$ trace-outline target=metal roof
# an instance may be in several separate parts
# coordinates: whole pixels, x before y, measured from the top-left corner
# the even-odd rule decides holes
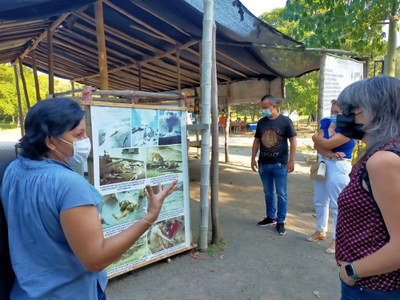
[[[110,89],[138,89],[140,71],[142,91],[165,91],[177,89],[178,64],[180,68],[181,88],[200,86],[202,24],[203,18],[203,0],[113,0],[103,2],[103,6]],[[46,37],[49,27],[54,31],[54,72],[56,76],[99,87],[100,83],[99,74],[95,16],[93,1],[71,0],[3,0],[0,6],[0,63],[13,62],[22,57],[23,65],[32,66],[35,58],[38,70],[48,73],[48,46]],[[251,14],[239,1],[227,0],[215,0],[217,68],[219,84],[256,78],[268,79],[296,77],[319,68],[319,52],[304,51],[304,45],[281,33]]]

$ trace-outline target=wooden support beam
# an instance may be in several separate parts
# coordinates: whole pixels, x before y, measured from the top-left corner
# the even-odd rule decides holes
[[[147,68],[151,70],[153,72],[157,72],[166,75],[170,78],[175,80],[176,82],[176,68],[175,68],[170,65],[148,64],[147,63]],[[184,82],[189,85],[196,85],[200,84],[200,76],[197,74],[188,72],[188,71],[184,72],[184,71],[181,67],[180,70],[181,84],[182,86]],[[194,78],[198,78],[198,80],[192,79]],[[193,75],[198,75],[197,77]]]
[[[54,61],[53,42],[53,33],[51,29],[48,29],[47,38],[47,43],[48,63],[48,74],[49,90],[48,94],[52,95],[53,93],[54,95]]]
[[[164,22],[170,26],[174,28],[181,33],[191,38],[192,38],[190,34],[186,31],[185,30],[180,28],[162,17],[158,15],[153,11],[146,8],[142,6],[135,1],[131,1],[131,3],[135,5],[145,11],[151,15],[152,15],[156,17]]]
[[[142,98],[163,99],[173,100],[174,99],[180,99],[181,95],[180,94],[172,93],[157,93],[138,91],[128,90],[122,91],[124,90],[98,90],[100,91],[95,91],[91,94],[96,95],[107,95],[120,96],[133,98],[134,97]]]
[[[125,33],[110,26],[105,25],[104,28],[107,32],[108,34],[112,34],[119,38],[121,38],[137,46],[138,46],[155,53],[159,53],[161,51],[160,50],[142,41],[143,40],[136,39],[129,35]],[[95,24],[95,19],[94,19],[90,16],[82,12],[74,12],[76,13],[73,13],[83,19],[82,20],[87,22],[92,25]]]
[[[47,36],[50,28],[50,31],[53,31],[58,28],[61,24],[70,14],[71,13],[64,13],[66,14],[62,14],[48,29],[43,31],[35,40],[32,44],[32,45],[26,48],[25,49],[21,54],[19,57],[22,61],[28,53],[36,48],[42,40],[43,41]]]
[[[142,68],[140,64],[138,64],[138,71],[139,87],[139,91],[143,90],[142,89]]]
[[[23,114],[21,97],[19,85],[19,83],[17,67],[14,63],[14,73],[16,88],[18,102],[19,116],[19,123],[21,132],[21,136],[24,136],[24,121],[23,123],[24,118]]]
[[[144,60],[140,63],[142,66],[148,63],[159,59],[165,57],[167,57],[173,53],[176,52],[176,49],[171,49],[171,50],[164,52]],[[109,74],[112,73],[131,68],[137,66],[137,62],[133,64],[125,65],[108,71]],[[178,47],[180,50],[185,49],[192,46],[193,45],[198,43],[197,39],[196,41],[191,41],[185,44]],[[72,79],[75,81],[80,81],[86,79],[99,76],[97,75],[99,74],[91,74],[93,75],[79,77]]]
[[[99,64],[100,84],[100,88],[104,90],[108,90],[108,74],[106,46],[104,27],[103,4],[101,0],[100,0],[95,3],[95,13],[96,29],[97,37]]]
[[[257,75],[258,74],[260,73],[250,68],[246,65],[245,65],[231,57],[220,51],[216,51],[217,54],[222,56],[232,61],[236,64],[249,71]]]
[[[91,40],[84,36],[65,28],[63,30],[63,34],[62,38],[67,41],[75,41],[75,44],[79,43],[76,39],[80,40],[84,40],[85,42],[86,43],[92,46],[92,48],[97,50],[97,42]],[[125,60],[131,62],[129,63],[133,63],[135,62],[131,57],[120,52],[112,49],[111,50],[109,46],[107,50],[108,58],[109,58],[112,53],[115,57],[122,58]],[[111,41],[107,36],[107,43],[112,43],[112,39]]]
[[[109,33],[107,37],[107,42],[110,43],[112,43],[128,50],[134,53],[141,55],[145,55],[144,52],[138,50],[131,47],[130,47],[124,43],[117,40],[111,37]],[[92,36],[96,36],[96,31],[95,31],[88,27],[84,25],[80,24],[75,24],[75,26],[74,27],[88,33],[94,35]]]
[[[57,65],[54,69],[58,75],[67,78],[73,77],[73,74],[87,72],[87,69],[82,66],[78,64],[72,59],[55,54],[54,53],[54,57],[57,61]],[[38,66],[44,69],[48,68],[48,59],[47,50],[38,48],[36,50],[36,54]],[[28,56],[27,59],[28,61]]]
[[[20,70],[20,74],[23,87],[24,93],[27,109],[30,109],[30,104],[28,92],[26,82],[24,75],[23,68],[22,60],[19,57],[18,59]]]
[[[32,61],[32,67],[34,79],[36,95],[36,99],[37,101],[41,101],[40,89],[37,70],[36,54],[36,50],[35,49],[31,51]]]
[[[247,77],[247,75],[236,70],[230,67],[225,64],[221,63],[217,61],[217,66],[218,66],[225,69],[242,77],[245,78]],[[187,51],[195,55],[198,55],[198,52],[197,52],[192,49],[187,49]]]
[[[104,3],[115,10],[138,24],[139,24],[151,31],[152,32],[146,31],[144,31],[145,33],[158,39],[161,39],[166,41],[172,44],[176,44],[175,40],[168,36],[162,32],[151,26],[147,23],[140,19],[135,17],[122,9],[116,5],[111,3],[110,1],[105,1]],[[131,25],[131,27],[133,27],[137,30],[143,31],[143,29],[139,28],[136,26]]]
[[[181,77],[180,70],[181,72],[180,63],[180,52],[179,47],[176,51],[177,63],[177,76],[178,78],[177,83],[177,87],[178,91],[181,91]]]

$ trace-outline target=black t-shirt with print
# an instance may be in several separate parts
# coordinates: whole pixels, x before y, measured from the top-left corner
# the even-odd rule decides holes
[[[258,121],[256,130],[255,134],[255,138],[258,138],[260,141],[260,145],[259,162],[267,164],[278,163],[287,164],[288,160],[288,139],[296,136],[296,132],[293,126],[291,119],[283,115],[279,115],[276,119],[269,119],[268,117],[264,117]]]

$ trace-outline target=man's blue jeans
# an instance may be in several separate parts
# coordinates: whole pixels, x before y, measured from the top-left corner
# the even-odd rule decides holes
[[[341,300],[396,300],[400,299],[400,289],[392,291],[384,292],[368,289],[358,286],[350,286],[345,283],[340,279],[341,285]]]
[[[258,163],[258,167],[259,173],[263,186],[265,196],[266,210],[266,215],[272,219],[276,219],[278,223],[283,223],[286,217],[287,209],[287,172],[286,165],[278,163],[272,164],[268,164]],[[278,201],[276,206],[275,194],[274,189],[274,184],[275,186]]]

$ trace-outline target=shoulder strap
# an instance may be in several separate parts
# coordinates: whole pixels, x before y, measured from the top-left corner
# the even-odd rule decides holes
[[[362,185],[367,192],[373,197],[371,184],[370,183],[368,172],[366,168],[366,166],[365,165],[361,171],[361,180]],[[398,148],[389,148],[384,151],[389,151],[394,153],[400,156],[400,149]],[[364,182],[365,184],[365,185],[363,184]]]

